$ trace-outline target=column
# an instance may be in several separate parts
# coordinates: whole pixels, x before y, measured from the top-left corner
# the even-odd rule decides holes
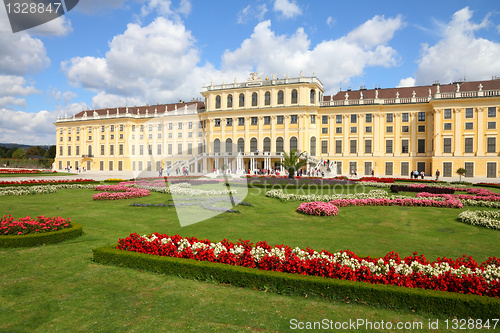
[[[276,145],[276,140],[278,136],[276,133],[275,127],[276,121],[276,116],[272,115],[274,116],[271,116],[271,131],[270,135],[271,141],[271,153],[276,153],[277,150]]]
[[[364,156],[365,153],[364,148],[364,142],[363,138],[364,128],[364,123],[363,119],[364,115],[362,114],[358,114],[357,119],[358,117],[358,151],[357,155],[360,156]],[[360,169],[359,165],[358,167],[358,171]]]
[[[484,108],[481,107],[476,109],[477,116],[477,120],[476,124],[477,128],[477,137],[476,142],[477,140],[477,151],[476,156],[484,156],[485,152],[484,151],[484,141],[485,139],[483,130],[484,126],[483,120],[484,118]]]
[[[249,129],[249,125],[250,117],[244,117],[244,123],[245,121],[244,128],[244,134],[245,150],[248,152],[250,152],[250,146]]]
[[[434,115],[434,155],[435,157],[443,155],[442,154],[441,147],[442,137],[441,133],[442,129],[441,120],[441,111],[440,109],[436,109]]]
[[[381,130],[380,125],[380,114],[376,113],[375,115],[374,113],[374,117],[373,136],[373,156],[380,156],[380,137],[385,132],[383,128]]]
[[[349,156],[349,122],[348,124],[349,119],[349,115],[345,114],[346,115],[343,115],[343,140],[343,152],[342,156]]]
[[[393,151],[393,155],[396,156],[400,156],[401,152],[401,145],[400,132],[401,130],[400,113],[396,113],[394,118],[394,128],[393,133],[394,131]]]
[[[461,114],[461,110],[459,109],[453,109],[454,114],[455,116],[454,133],[455,141],[455,145],[454,156],[461,156],[462,154],[462,129]]]
[[[410,140],[410,156],[416,156],[417,152],[417,118],[416,120],[417,113],[415,112],[411,112],[410,115],[410,131],[411,135]]]
[[[257,146],[259,151],[259,155],[264,155],[263,138],[264,140],[263,133],[263,128],[262,130],[263,124],[263,116],[258,116],[258,127]]]
[[[330,115],[329,118],[329,150],[328,155],[330,160],[331,159],[334,157],[335,147],[335,141],[334,137],[335,131],[335,119],[334,115]]]

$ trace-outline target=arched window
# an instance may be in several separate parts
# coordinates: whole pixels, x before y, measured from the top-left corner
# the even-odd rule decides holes
[[[233,106],[233,98],[232,94],[229,94],[227,97],[227,107],[229,108]]]
[[[252,139],[251,137],[250,144],[250,151],[252,152],[256,152],[257,148],[257,140],[254,136]]]
[[[216,97],[215,107],[216,109],[220,109],[221,107],[221,97],[222,96],[218,95]]]
[[[283,151],[284,141],[282,137],[278,137],[276,140],[276,152],[278,153],[282,153]]]
[[[239,96],[239,107],[244,107],[245,105],[245,97],[243,93],[242,92]]]
[[[214,153],[220,153],[220,141],[219,139],[215,139],[214,142]]]
[[[265,104],[266,106],[271,104],[271,95],[269,91],[268,90],[265,94]]]
[[[315,104],[315,91],[316,90],[312,89],[310,91],[310,104]]]
[[[311,137],[310,142],[310,155],[312,156],[316,156],[316,139],[313,135],[313,137]]]
[[[245,145],[244,140],[243,138],[239,138],[237,142],[238,149],[238,153],[239,152],[243,153],[245,148],[244,149]]]
[[[270,152],[271,148],[271,139],[269,137],[265,137],[267,138],[264,138],[263,143],[263,151],[266,152]]]
[[[291,93],[291,103],[293,104],[297,104],[298,97],[298,93],[296,89],[293,89]]]
[[[295,150],[297,150],[297,138],[295,137],[291,137],[290,140],[290,151]]]
[[[284,102],[284,93],[281,89],[278,93],[277,98],[278,96],[277,104],[283,104]]]
[[[232,140],[233,139],[229,138],[227,139],[226,140],[226,144],[225,142],[226,147],[225,148],[225,152],[231,155],[232,155]]]
[[[257,104],[258,96],[256,92],[255,92],[253,93],[252,94],[252,106],[257,106]]]

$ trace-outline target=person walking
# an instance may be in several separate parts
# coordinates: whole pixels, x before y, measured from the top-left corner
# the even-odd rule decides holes
[[[435,175],[436,176],[435,180],[437,181],[439,179],[440,173],[439,169],[437,169]]]

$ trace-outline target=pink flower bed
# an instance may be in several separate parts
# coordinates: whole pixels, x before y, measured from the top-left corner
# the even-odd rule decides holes
[[[434,194],[426,192],[421,192],[417,194],[417,197],[439,197],[448,198],[448,196],[451,196],[457,199],[468,200],[489,201],[500,201],[500,196],[496,196],[492,195],[484,196],[478,195],[478,196],[463,194],[457,194],[453,195],[445,194]]]
[[[323,216],[337,216],[339,209],[333,204],[320,201],[316,201],[314,202],[305,202],[301,203],[297,209],[299,212],[310,215]]]
[[[65,219],[61,217],[51,217],[39,216],[35,219],[28,216],[24,218],[16,219],[10,215],[4,215],[0,220],[0,235],[23,235],[35,233],[42,233],[55,231],[71,227],[70,222],[70,218]]]
[[[101,185],[96,187],[96,190],[101,191],[107,191],[93,195],[93,200],[117,200],[135,198],[145,197],[150,195],[150,190],[129,187],[122,185]]]
[[[48,170],[28,169],[0,169],[0,174],[35,174],[44,172],[45,173],[52,172],[56,173],[57,171]]]
[[[0,181],[0,185],[22,185],[55,184],[69,184],[76,183],[74,184],[83,183],[91,183],[95,181],[92,179],[77,179],[73,180],[69,179],[57,179],[43,180],[39,180],[31,179],[33,180],[11,181]]]
[[[433,207],[456,208],[463,208],[462,203],[458,200],[450,196],[451,197],[446,197],[446,199],[442,201],[430,200],[432,199],[426,200],[411,198],[398,199],[378,198],[354,199],[338,199],[328,202],[339,207],[358,206],[390,206],[394,205],[399,206],[412,206]]]

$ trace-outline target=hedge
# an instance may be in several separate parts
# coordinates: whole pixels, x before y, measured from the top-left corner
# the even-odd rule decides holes
[[[288,295],[311,296],[339,301],[347,300],[375,306],[409,310],[424,313],[452,316],[460,318],[488,319],[500,317],[500,299],[496,298],[473,295],[468,295],[438,291],[399,287],[390,285],[382,285],[326,278],[260,270],[251,268],[179,258],[159,256],[120,250],[116,249],[116,244],[104,247],[93,249],[93,260],[98,263],[145,270],[163,274],[175,275],[202,281],[214,281],[240,287],[251,288],[275,292]]]
[[[432,187],[430,186],[418,187],[414,187],[403,185],[391,185],[390,189],[392,193],[405,192],[425,192],[435,194],[454,194],[455,190],[451,188]]]
[[[36,233],[24,235],[16,235],[0,236],[0,248],[6,248],[29,247],[46,244],[57,243],[67,240],[75,238],[83,234],[82,225],[75,223],[71,222],[71,227],[64,229],[52,232],[42,233]]]

